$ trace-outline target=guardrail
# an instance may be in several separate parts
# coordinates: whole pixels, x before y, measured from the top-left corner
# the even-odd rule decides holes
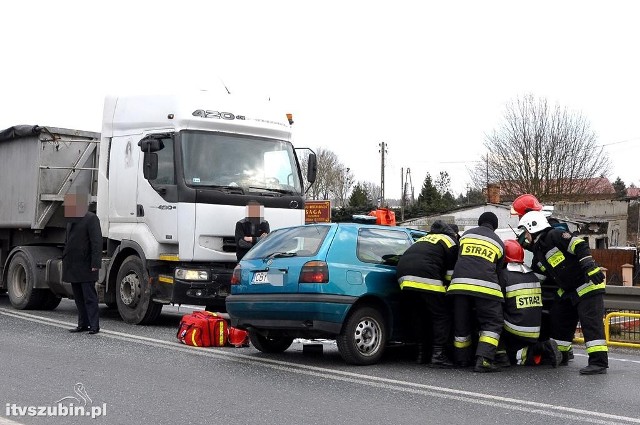
[[[633,333],[636,333],[636,321],[640,322],[640,313],[634,313],[620,312],[620,310],[630,310],[640,312],[640,287],[606,286],[606,290],[604,298],[605,310],[610,311],[604,318],[605,330],[605,336],[608,346],[614,346],[636,348],[640,348],[640,343],[611,340],[611,336],[612,318],[632,318],[634,327]],[[578,336],[574,340],[575,343],[585,343],[580,331],[577,331]],[[620,322],[613,325],[619,326]]]
[[[630,287],[626,286],[609,286],[607,285],[605,289],[606,291],[604,298],[605,309],[614,310],[631,310],[640,311],[640,286],[634,286]]]

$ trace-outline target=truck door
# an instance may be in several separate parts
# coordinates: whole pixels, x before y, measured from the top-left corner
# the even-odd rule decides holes
[[[175,161],[174,140],[171,134],[163,135],[152,135],[162,143],[155,145],[161,148],[154,152],[142,152],[142,158],[140,162],[138,178],[137,211],[138,222],[145,223],[157,241],[166,244],[178,244],[178,213],[177,190],[175,172]],[[147,163],[147,155],[155,155],[157,159],[157,176],[145,176],[144,169]],[[177,246],[172,252],[178,253]]]

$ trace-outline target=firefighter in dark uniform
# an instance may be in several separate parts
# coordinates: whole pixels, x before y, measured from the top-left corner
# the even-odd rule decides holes
[[[593,259],[586,241],[573,235],[569,232],[551,227],[544,214],[538,211],[531,211],[523,216],[519,223],[519,227],[526,231],[525,236],[534,255],[533,266],[546,275],[550,276],[558,285],[557,299],[551,310],[551,337],[556,341],[563,356],[562,364],[566,364],[578,321],[581,325],[589,358],[588,365],[580,370],[580,375],[605,374],[608,367],[608,350],[605,337],[603,318],[604,308],[605,276]]]
[[[450,282],[454,267],[458,254],[458,235],[450,226],[437,219],[432,225],[429,234],[417,240],[400,258],[397,268],[398,282],[403,293],[413,298],[411,305],[414,310],[412,316],[417,329],[418,347],[417,363],[423,363],[427,362],[427,335],[431,334],[432,353],[430,363],[432,367],[448,368],[454,366],[446,353],[446,345],[450,340],[452,317],[450,299],[446,298],[446,289]]]
[[[500,370],[493,362],[503,326],[503,290],[501,274],[503,270],[504,254],[504,244],[494,231],[498,226],[498,218],[492,212],[485,212],[478,218],[478,227],[465,231],[460,239],[459,256],[455,266],[451,283],[447,290],[447,295],[453,297],[454,331],[454,359],[461,367],[469,364],[472,359],[474,340],[472,336],[474,325],[478,326],[479,336],[475,353],[476,357],[474,372],[495,372]]]
[[[562,359],[562,356],[555,341],[550,339],[540,341],[543,305],[541,285],[535,273],[529,267],[524,264],[524,250],[516,240],[505,240],[505,270],[503,274],[505,284],[504,291],[505,300],[504,307],[504,327],[500,342],[501,347],[504,347],[508,361],[507,365],[532,365],[549,364],[556,368]]]
[[[543,306],[542,320],[540,341],[545,341],[549,338],[550,320],[550,312],[556,297],[556,293],[559,288],[552,278],[543,274],[538,273],[537,276],[541,283]],[[527,212],[534,211],[542,211],[544,207],[533,194],[524,194],[517,197],[513,202],[511,208],[511,215],[517,215],[520,220]],[[549,224],[553,227],[569,231],[567,224],[551,217],[547,217]],[[574,357],[572,348],[564,358],[564,364],[573,359]],[[519,240],[520,244],[526,247],[526,243],[524,240],[524,232]]]

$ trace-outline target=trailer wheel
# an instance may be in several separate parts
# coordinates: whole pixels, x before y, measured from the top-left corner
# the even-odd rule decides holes
[[[116,301],[118,310],[120,315],[125,322],[132,324],[149,324],[156,320],[159,316],[162,308],[162,304],[156,303],[151,300],[151,287],[148,274],[141,259],[136,256],[129,256],[123,262],[118,272],[116,286]]]
[[[7,275],[7,291],[9,295],[10,301],[14,308],[21,310],[26,309],[33,309],[39,307],[43,299],[43,293],[35,288],[35,277],[34,266],[29,260],[28,256],[21,252],[17,252],[12,258],[9,267]]]

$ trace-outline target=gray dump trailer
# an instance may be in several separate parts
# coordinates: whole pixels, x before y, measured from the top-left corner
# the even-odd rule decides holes
[[[66,223],[62,206],[65,194],[72,190],[96,195],[99,133],[40,126],[15,126],[0,132],[0,291],[7,291],[15,308],[26,309],[32,308],[53,309],[59,304],[61,297],[71,297],[70,285],[62,283],[60,277],[61,254],[65,238]]]

